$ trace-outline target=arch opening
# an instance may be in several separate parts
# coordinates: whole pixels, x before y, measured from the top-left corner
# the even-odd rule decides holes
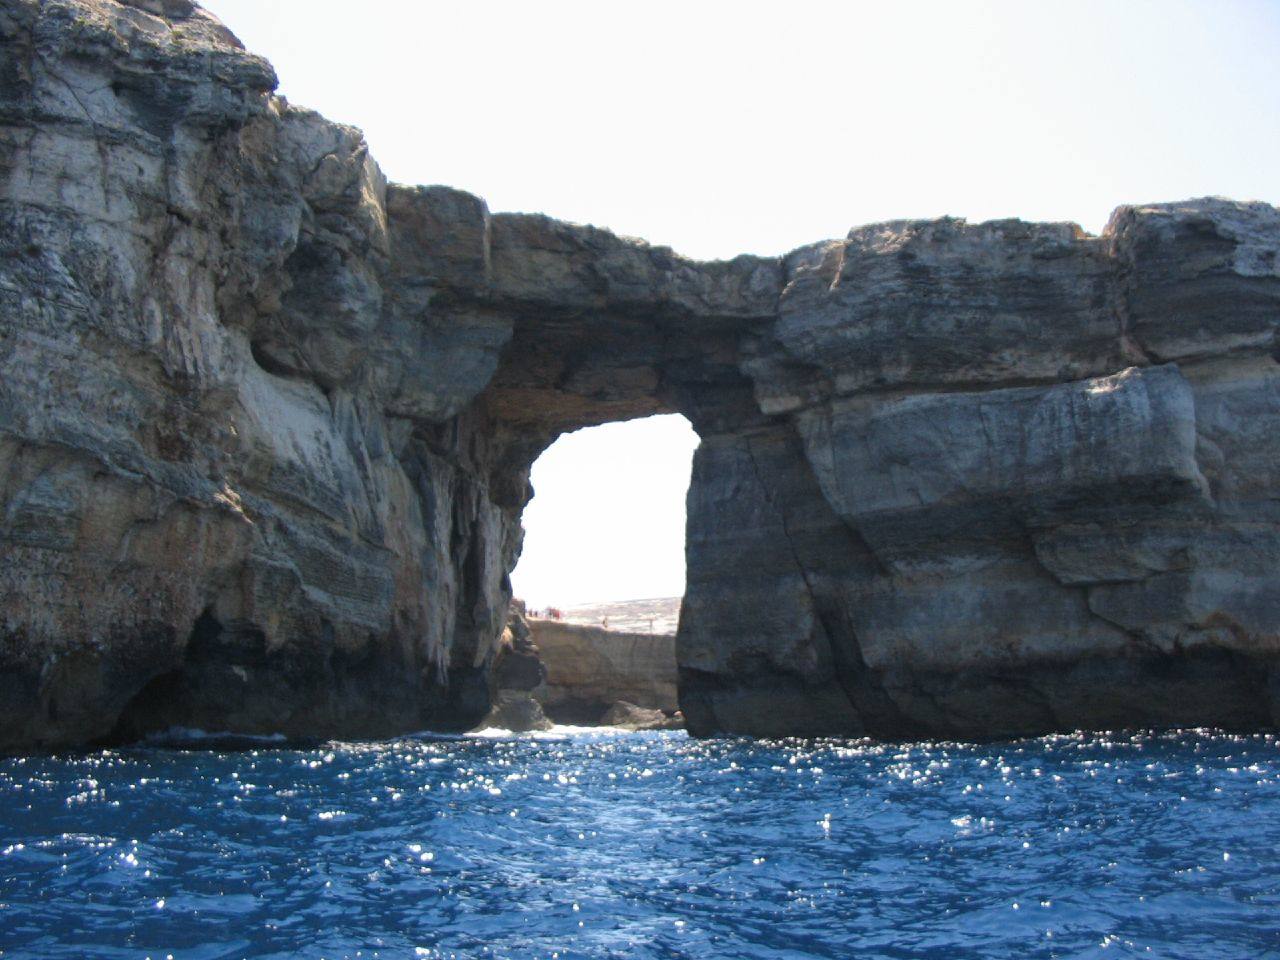
[[[535,462],[530,475],[534,494],[523,512],[524,537],[521,557],[510,578],[515,599],[503,656],[497,670],[498,707],[532,696],[551,722],[645,727],[677,725],[675,633],[685,584],[686,499],[697,435],[684,415],[665,414],[589,427],[561,435]],[[530,647],[542,668],[529,665]]]

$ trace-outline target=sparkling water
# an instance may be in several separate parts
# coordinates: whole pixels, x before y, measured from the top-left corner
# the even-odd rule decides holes
[[[0,760],[0,956],[7,958],[521,958],[1168,958],[1249,960],[1280,956],[1280,744],[1271,736],[1233,736],[1206,731],[1134,736],[1081,735],[989,744],[691,740],[680,734],[567,730],[532,736],[422,737],[384,743],[230,749],[218,742]]]

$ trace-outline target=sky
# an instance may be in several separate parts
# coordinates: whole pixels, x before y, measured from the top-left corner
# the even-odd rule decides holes
[[[675,414],[585,429],[564,435],[535,462],[531,479],[536,494],[521,519],[526,530],[524,552],[512,578],[514,593],[536,608],[615,600],[681,596],[684,591],[684,517],[692,454],[699,440],[685,418]]]
[[[312,0],[207,0],[204,5],[275,66],[288,99],[364,130],[374,156],[392,181],[447,184],[482,195],[493,211],[535,211],[644,238],[700,259],[783,252],[878,220],[941,216],[1075,221],[1096,234],[1116,205],[1217,194],[1280,203],[1280,0],[1087,0],[791,3],[707,0],[459,2]],[[690,443],[687,425],[668,419],[653,426],[611,424],[560,440],[535,467],[525,555],[513,581],[536,605],[668,595],[683,581],[682,543],[684,510]],[[596,476],[636,429],[648,447],[642,467],[663,481],[628,487],[630,472]],[[592,538],[575,553],[562,544],[589,500],[625,489],[643,494],[643,503],[614,497],[586,528]],[[626,544],[629,558],[602,559],[600,544]],[[587,570],[570,563],[595,554]]]

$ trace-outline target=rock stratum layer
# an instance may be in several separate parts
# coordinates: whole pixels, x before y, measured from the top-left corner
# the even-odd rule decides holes
[[[378,736],[427,727],[466,728],[484,716],[534,458],[563,430],[679,410],[701,435],[688,502],[688,588],[677,640],[681,706],[693,733],[988,737],[1084,727],[1191,724],[1254,728],[1276,724],[1280,650],[1280,366],[1280,212],[1264,204],[1209,200],[1120,208],[1098,238],[1065,224],[943,220],[883,223],[779,257],[701,263],[599,230],[528,215],[495,214],[466,192],[386,184],[359,133],[275,97],[273,70],[188,0],[0,0],[0,749],[118,740],[169,725],[315,736]]]
[[[557,722],[575,724],[597,724],[619,700],[638,708],[673,714],[678,708],[675,636],[634,633],[548,619],[530,619],[527,624],[546,671],[545,688],[538,697],[547,715]]]

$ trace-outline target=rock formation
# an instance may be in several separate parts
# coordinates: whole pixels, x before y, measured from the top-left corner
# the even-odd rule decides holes
[[[528,693],[541,693],[545,691],[547,679],[547,669],[541,657],[541,651],[534,640],[525,604],[519,600],[512,600],[509,606],[507,624],[500,639],[500,645],[494,660],[492,675],[492,686],[497,689],[506,689]]]
[[[496,730],[520,733],[549,730],[555,725],[544,713],[540,702],[526,691],[500,688],[493,695],[491,708],[485,718],[476,725],[476,731]]]
[[[1280,517],[1274,516],[1280,455],[1280,212],[1265,204],[1210,200],[1120,208],[1099,238],[1068,225],[946,220],[883,223],[779,257],[696,264],[666,250],[538,216],[497,214],[459,190],[387,185],[358,133],[277,98],[271,68],[189,0],[0,0],[0,750],[119,739],[173,724],[223,730],[345,737],[471,726],[485,714],[533,460],[562,430],[679,410],[702,436],[689,496],[688,587],[677,640],[681,705],[693,732],[974,737],[1136,724],[1275,725],[1280,693]]]
[[[476,728],[500,728],[518,732],[549,729],[553,720],[565,724],[615,726],[636,729],[684,729],[683,716],[678,713],[675,634],[638,634],[556,619],[529,617],[523,601],[513,599],[491,671],[492,709]]]
[[[511,600],[508,612],[508,619],[493,661],[490,679],[492,708],[476,729],[498,728],[515,732],[524,732],[549,729],[553,724],[543,711],[541,699],[546,693],[547,669],[541,658],[540,650],[533,641],[524,603],[519,600]]]
[[[546,670],[546,687],[538,696],[547,715],[557,722],[575,724],[596,724],[619,700],[638,708],[673,714],[678,708],[675,636],[632,633],[547,619],[531,619],[528,624]]]
[[[617,727],[633,731],[652,730],[684,730],[683,717],[677,712],[670,715],[659,709],[650,709],[624,701],[616,701],[599,720],[600,726]]]

